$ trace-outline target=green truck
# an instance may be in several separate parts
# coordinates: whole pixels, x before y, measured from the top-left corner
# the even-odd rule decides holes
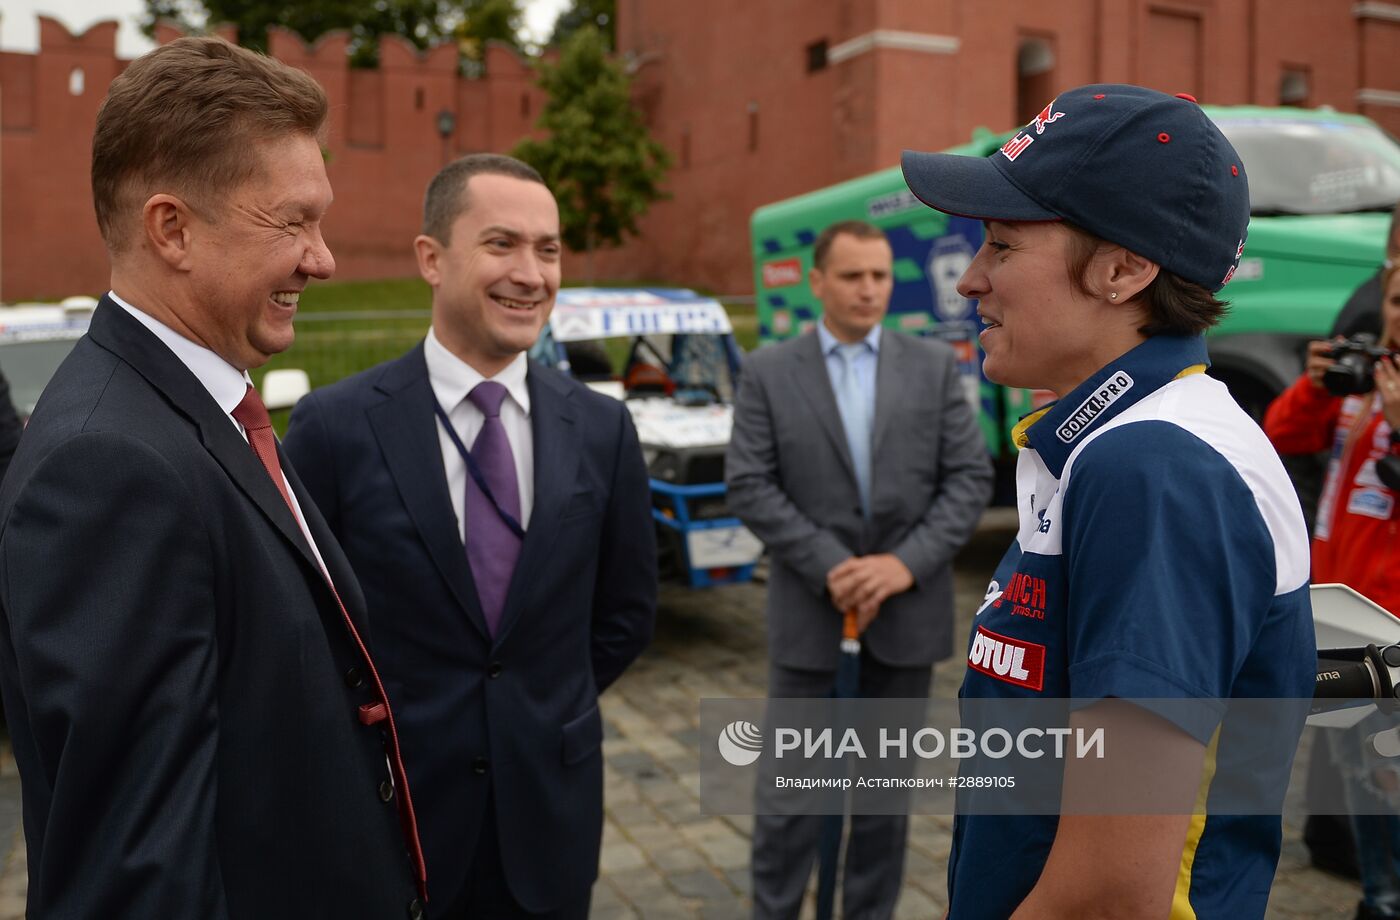
[[[1389,214],[1400,197],[1400,144],[1364,117],[1319,110],[1208,106],[1204,108],[1239,151],[1249,177],[1252,217],[1242,261],[1221,295],[1232,303],[1229,314],[1209,339],[1213,375],[1225,382],[1238,401],[1256,417],[1301,372],[1307,340],[1325,336],[1350,293],[1375,272],[1383,258]],[[758,208],[750,221],[760,344],[795,336],[816,322],[821,309],[807,285],[812,243],[824,226],[841,219],[865,219],[885,230],[893,247],[895,283],[886,327],[947,340],[957,350],[968,398],[978,410],[982,430],[995,457],[1009,462],[1015,454],[1008,432],[1018,418],[1054,397],[1046,392],[1009,389],[990,383],[981,372],[976,304],[958,295],[955,284],[983,240],[981,222],[935,212],[913,198],[896,167]],[[1014,134],[977,130],[970,142],[949,152],[988,156]]]

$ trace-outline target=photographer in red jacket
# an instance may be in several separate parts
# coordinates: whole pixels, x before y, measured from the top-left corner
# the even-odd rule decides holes
[[[1381,348],[1365,338],[1310,342],[1305,372],[1269,407],[1263,429],[1281,454],[1312,453],[1331,448],[1325,485],[1318,509],[1312,549],[1312,582],[1342,582],[1400,617],[1400,567],[1391,556],[1398,522],[1396,505],[1400,492],[1400,366],[1381,349],[1400,349],[1400,269],[1391,266],[1381,277]],[[1400,917],[1400,819],[1385,813],[1396,780],[1390,767],[1357,768],[1358,756],[1348,747],[1359,743],[1359,736],[1350,731],[1345,736],[1328,735],[1334,752],[1349,749],[1337,759],[1351,808],[1364,896],[1356,915],[1359,920]]]

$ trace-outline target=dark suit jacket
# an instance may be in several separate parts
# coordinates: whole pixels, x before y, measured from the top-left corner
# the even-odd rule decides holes
[[[24,427],[11,398],[9,383],[2,373],[0,373],[0,481],[2,481],[13,455]]]
[[[587,895],[597,871],[602,822],[602,723],[596,699],[649,642],[655,613],[656,554],[647,477],[635,432],[626,407],[532,361],[528,373],[535,464],[533,513],[494,642],[488,635],[448,492],[422,344],[398,359],[310,394],[294,410],[285,446],[355,568],[367,596],[373,632],[397,717],[436,900],[455,901],[471,862],[489,790],[494,797],[500,825],[499,844],[510,889],[522,906],[539,912]]]
[[[348,686],[346,673],[365,666],[289,509],[244,439],[193,374],[146,328],[104,298],[88,332],[61,366],[37,406],[0,492],[0,684],[21,777],[32,918],[403,918],[415,890],[394,804],[381,803],[377,789],[388,776],[380,730],[360,725],[356,707],[371,701],[368,688]],[[290,468],[287,474],[347,609],[363,625],[363,600],[347,561]]]
[[[863,637],[863,645],[878,661],[895,666],[923,666],[951,653],[952,557],[971,535],[991,494],[992,470],[985,444],[962,388],[952,350],[944,343],[914,338],[883,329],[877,365],[871,480],[872,517],[864,519],[845,433],[816,332],[751,352],[744,364],[726,467],[729,506],[766,545],[772,557],[767,600],[770,658],[778,664],[801,669],[830,669],[836,666],[842,621],[826,590],[826,572],[851,555],[894,553],[912,572],[916,586],[887,600]]]

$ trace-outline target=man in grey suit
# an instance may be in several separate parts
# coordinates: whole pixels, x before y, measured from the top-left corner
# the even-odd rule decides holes
[[[744,367],[726,464],[729,506],[766,545],[772,558],[767,601],[770,659],[770,698],[824,697],[833,688],[844,610],[855,609],[862,632],[861,697],[920,698],[928,695],[934,661],[951,654],[952,557],[970,536],[991,493],[992,471],[983,439],[959,381],[954,354],[947,345],[881,329],[893,287],[891,247],[879,228],[848,220],[828,227],[816,240],[809,282],[824,311],[817,331],[750,354]],[[796,918],[812,870],[821,818],[808,815],[758,814],[753,831],[754,918]],[[902,876],[907,825],[906,816],[853,815],[843,882],[843,916],[863,920],[892,917]],[[771,811],[761,790],[758,811]]]

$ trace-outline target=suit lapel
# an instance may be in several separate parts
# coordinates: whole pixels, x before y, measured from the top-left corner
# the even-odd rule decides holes
[[[573,492],[579,464],[579,453],[574,429],[575,411],[568,384],[556,373],[530,360],[527,383],[530,396],[534,467],[533,483],[534,497],[530,521],[508,592],[496,641],[501,642],[518,619],[528,592],[540,573],[548,569],[551,554],[561,518]]]
[[[832,442],[843,465],[852,482],[856,481],[853,461],[850,456],[849,447],[824,356],[821,351],[820,338],[812,331],[799,340],[796,350],[798,361],[797,377],[799,384],[799,391],[809,404],[820,426]]]
[[[472,576],[446,480],[433,405],[435,398],[430,384],[421,343],[408,354],[389,365],[376,385],[386,398],[367,410],[369,424],[379,445],[387,467],[408,512],[428,552],[465,614],[484,637],[489,635]]]
[[[316,546],[319,550],[333,589],[353,622],[359,635],[368,642],[368,622],[364,597],[348,560],[316,505],[285,456],[278,447],[283,470]]]
[[[89,334],[95,342],[122,358],[149,383],[163,394],[176,410],[191,420],[199,429],[202,443],[235,483],[279,532],[296,547],[308,564],[320,571],[310,547],[275,484],[232,422],[194,374],[153,334],[105,295],[94,314]]]

